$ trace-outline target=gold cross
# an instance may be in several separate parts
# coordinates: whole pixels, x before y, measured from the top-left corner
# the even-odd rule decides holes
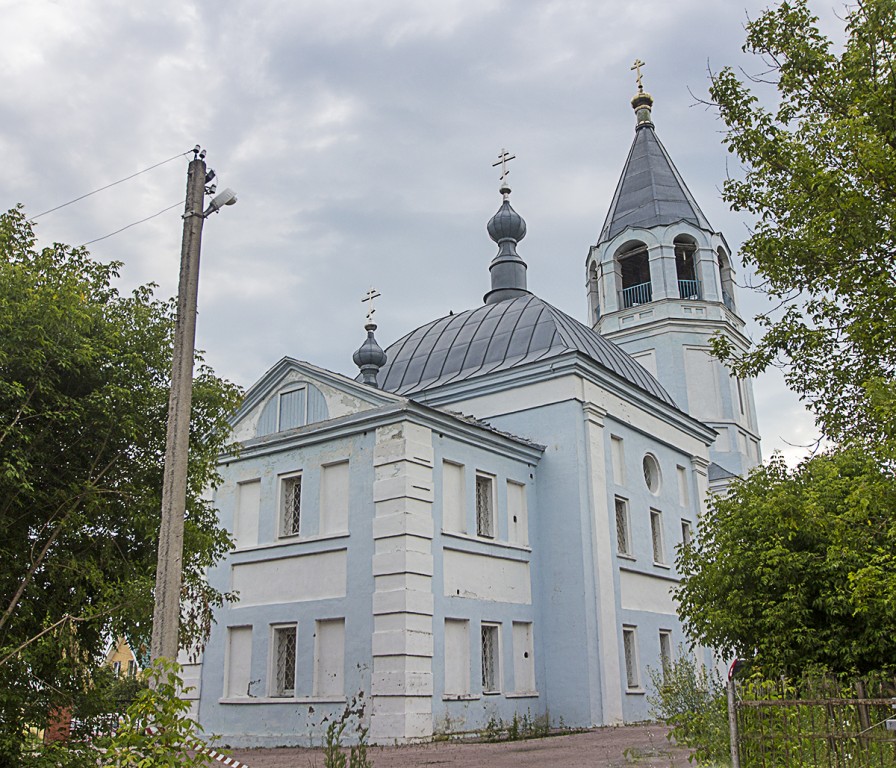
[[[632,71],[636,71],[636,80],[638,87],[639,91],[643,91],[641,67],[645,66],[645,62],[641,61],[638,57],[630,68]]]
[[[491,167],[501,166],[501,174],[499,180],[502,184],[509,172],[506,168],[506,164],[511,160],[515,159],[515,155],[511,155],[503,148],[498,156],[498,162],[493,163]]]
[[[372,287],[371,287],[362,300],[361,299],[362,304],[369,301],[368,310],[366,316],[366,324],[371,324],[373,321],[373,315],[375,311],[373,304],[374,299],[379,297],[382,295]]]

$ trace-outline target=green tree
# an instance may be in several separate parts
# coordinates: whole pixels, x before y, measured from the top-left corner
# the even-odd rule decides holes
[[[731,486],[729,495],[712,497],[692,544],[681,549],[678,562],[684,577],[676,592],[680,615],[691,638],[725,655],[753,658],[766,674],[796,676],[813,669],[845,674],[896,668],[896,486],[877,461],[859,448],[815,456],[789,471],[780,455]]]
[[[25,723],[41,725],[53,709],[72,706],[91,687],[90,677],[110,637],[126,635],[136,650],[149,644],[173,327],[173,303],[154,300],[150,285],[123,296],[111,285],[121,264],[99,264],[83,249],[57,244],[38,251],[33,231],[19,208],[0,216],[0,763],[15,764]],[[184,596],[189,607],[182,620],[183,639],[201,637],[209,625],[211,608],[223,598],[203,578],[206,568],[226,551],[230,543],[202,489],[216,482],[216,458],[229,434],[227,418],[239,402],[239,390],[200,365],[195,376],[184,563]]]
[[[777,308],[758,318],[766,333],[759,343],[743,357],[722,338],[716,341],[716,352],[742,375],[754,375],[773,363],[783,365],[788,384],[811,406],[824,435],[839,443],[860,443],[888,458],[896,456],[895,385],[896,358],[896,188],[896,2],[892,0],[859,0],[846,15],[842,50],[823,35],[805,0],[793,0],[772,8],[747,25],[746,51],[763,58],[763,73],[745,84],[730,67],[714,75],[710,92],[726,128],[725,143],[741,162],[743,173],[726,181],[723,196],[733,209],[753,215],[755,224],[741,251],[745,263],[754,267]]]

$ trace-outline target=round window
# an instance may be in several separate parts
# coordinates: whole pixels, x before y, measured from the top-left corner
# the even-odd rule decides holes
[[[650,454],[645,454],[642,465],[645,482],[651,493],[658,494],[660,489],[661,481],[661,475],[659,465],[655,457]]]

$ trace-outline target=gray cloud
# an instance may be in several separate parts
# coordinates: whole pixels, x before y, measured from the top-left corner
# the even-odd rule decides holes
[[[363,339],[361,296],[372,283],[383,293],[376,313],[383,346],[433,317],[477,305],[488,286],[487,266],[495,251],[484,225],[500,203],[492,162],[502,146],[518,154],[511,173],[514,205],[530,225],[522,247],[532,290],[580,319],[585,319],[584,261],[601,225],[633,135],[631,60],[645,58],[645,86],[654,96],[658,132],[713,225],[735,246],[743,239],[745,222],[727,210],[717,194],[729,164],[714,114],[695,102],[707,93],[707,66],[750,63],[741,53],[744,19],[764,5],[756,0],[735,4],[696,0],[628,4],[574,0],[548,2],[386,1],[219,3],[157,1],[150,6],[84,0],[63,4],[39,0],[5,7],[0,40],[1,205],[23,202],[31,215],[202,142],[222,185],[237,189],[241,203],[207,222],[204,238],[198,343],[218,372],[247,386],[284,354],[353,375],[351,355]],[[186,158],[39,220],[40,240],[82,243],[160,210],[183,197]],[[175,210],[91,247],[97,258],[124,260],[123,288],[154,280],[165,297],[176,291],[181,211]],[[762,427],[765,453],[812,434],[811,420],[774,375],[756,383]],[[741,296],[748,313],[762,308],[759,299]]]

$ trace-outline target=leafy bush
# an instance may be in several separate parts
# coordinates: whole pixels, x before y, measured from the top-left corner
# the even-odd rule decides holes
[[[729,762],[730,748],[727,713],[727,701],[725,689],[718,673],[711,673],[681,646],[677,658],[669,665],[659,670],[648,668],[651,690],[647,697],[653,715],[671,726],[670,739],[694,750],[692,758],[700,765],[723,765]]]

